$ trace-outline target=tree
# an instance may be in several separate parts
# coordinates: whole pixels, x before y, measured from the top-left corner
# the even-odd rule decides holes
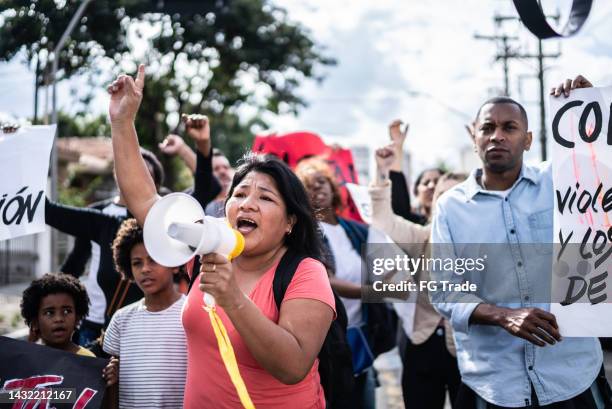
[[[243,104],[273,112],[295,112],[306,103],[296,94],[297,87],[306,78],[321,79],[316,67],[335,63],[332,59],[325,57],[319,47],[310,39],[306,30],[298,24],[289,23],[285,10],[272,6],[265,0],[226,0],[213,2],[202,2],[205,11],[198,14],[148,14],[142,20],[145,27],[154,27],[158,30],[148,38],[149,47],[146,57],[148,69],[143,101],[139,114],[137,128],[143,142],[152,145],[169,130],[174,130],[178,125],[179,113],[204,113],[211,117],[214,135],[222,134],[223,147],[232,158],[238,157],[251,142],[251,124],[238,122],[238,111]],[[122,58],[135,70],[138,61],[130,54]],[[265,126],[256,116],[254,120]]]
[[[91,137],[96,136],[110,136],[110,125],[105,114],[95,116],[87,114],[84,114],[76,116],[60,111],[58,114],[58,134],[65,136],[87,136]]]
[[[168,8],[156,9],[156,0],[108,0],[90,5],[60,57],[60,80],[99,69],[101,60],[111,58],[115,67],[91,77],[92,89],[100,89],[120,72],[135,71],[138,62],[147,63],[147,80],[143,101],[136,125],[143,145],[154,149],[169,130],[175,131],[179,124],[179,114],[200,112],[210,116],[214,131],[219,133],[224,148],[233,159],[249,144],[250,127],[259,115],[246,120],[239,114],[243,105],[248,105],[252,111],[295,112],[306,103],[297,93],[298,86],[307,78],[322,79],[317,68],[334,63],[310,37],[308,31],[299,24],[290,22],[285,11],[266,0],[215,0],[166,2]],[[50,53],[80,2],[76,0],[0,0],[3,23],[0,19],[0,61],[22,56],[28,65],[39,64],[41,83],[48,83]],[[189,4],[188,12],[176,13],[177,4]]]
[[[0,61],[8,61],[20,55],[29,67],[35,64],[35,88],[50,84],[52,52],[79,5],[80,1],[72,0],[63,1],[45,0],[36,1],[24,0],[0,0],[0,8],[3,22],[0,28]],[[102,2],[96,2],[95,7],[91,6],[78,24],[68,42],[59,56],[59,65],[58,80],[69,78],[74,75],[86,73],[97,59],[104,56],[111,56],[128,51],[124,27],[120,24],[126,19],[126,13],[138,13],[138,8],[128,2],[116,0],[109,0]]]

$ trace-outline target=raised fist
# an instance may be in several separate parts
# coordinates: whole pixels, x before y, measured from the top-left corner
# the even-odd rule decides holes
[[[179,154],[181,150],[185,145],[185,143],[181,137],[177,135],[173,134],[169,134],[164,140],[163,142],[158,145],[161,152],[167,155],[171,155],[173,156]]]
[[[390,169],[392,165],[396,158],[396,153],[392,145],[387,146],[383,147],[376,150],[375,155],[376,163],[379,171],[387,173]]]
[[[181,119],[184,122],[187,134],[196,142],[202,142],[210,140],[210,126],[208,117],[204,115],[196,114],[190,115],[182,114]]]

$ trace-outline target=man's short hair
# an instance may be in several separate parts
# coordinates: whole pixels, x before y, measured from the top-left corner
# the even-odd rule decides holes
[[[226,157],[226,155],[220,149],[216,148],[213,147],[212,152],[212,156],[215,157]]]
[[[522,118],[524,121],[526,128],[528,128],[528,120],[527,113],[524,107],[520,103],[513,99],[509,97],[505,96],[498,96],[489,99],[482,103],[477,112],[474,122],[477,122],[482,109],[485,105],[490,104],[514,104],[519,108]]]

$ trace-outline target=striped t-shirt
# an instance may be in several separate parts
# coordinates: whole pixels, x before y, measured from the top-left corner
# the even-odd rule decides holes
[[[103,347],[104,351],[119,358],[119,404],[121,408],[182,408],[187,366],[187,358],[186,339],[181,320],[181,311],[186,298],[184,295],[166,310],[156,312],[147,311],[143,299],[118,310],[113,317],[105,333]]]

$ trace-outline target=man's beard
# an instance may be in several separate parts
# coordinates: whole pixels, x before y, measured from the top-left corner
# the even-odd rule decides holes
[[[517,164],[517,160],[513,160],[505,163],[497,163],[485,162],[485,167],[490,171],[494,173],[500,174],[510,170],[514,168]]]

